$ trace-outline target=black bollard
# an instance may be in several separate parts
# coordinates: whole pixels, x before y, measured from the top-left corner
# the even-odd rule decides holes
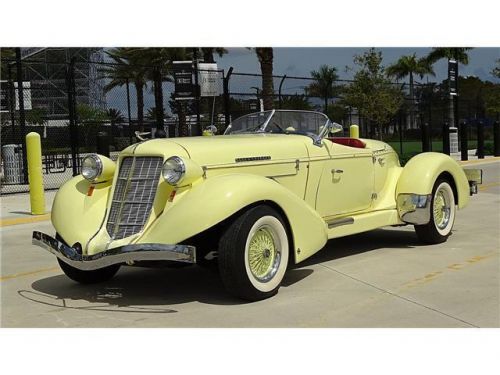
[[[500,121],[496,120],[493,126],[494,142],[494,156],[500,156]]]
[[[421,133],[422,131],[422,151],[425,152],[429,152],[430,150],[429,129],[429,125],[427,122],[422,125]]]
[[[449,130],[449,126],[447,122],[446,121],[443,125],[442,134],[443,140],[443,153],[450,155],[450,147]]]
[[[484,125],[483,121],[479,121],[477,127],[477,155],[478,159],[484,159]]]
[[[102,155],[108,157],[110,156],[110,152],[109,139],[107,133],[103,131],[99,132],[98,131],[96,144],[97,146],[97,153]]]
[[[461,160],[464,161],[468,160],[468,148],[467,127],[467,123],[464,121],[462,121],[459,126],[459,132],[461,148]]]

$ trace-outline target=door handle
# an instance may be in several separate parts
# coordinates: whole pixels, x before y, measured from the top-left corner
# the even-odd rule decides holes
[[[331,172],[333,174],[337,173],[338,174],[342,174],[344,171],[340,169],[332,169]]]

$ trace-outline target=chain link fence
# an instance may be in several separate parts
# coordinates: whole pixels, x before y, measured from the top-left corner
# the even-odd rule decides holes
[[[140,139],[154,137],[159,130],[164,131],[167,137],[201,135],[206,127],[215,126],[221,135],[232,120],[245,114],[262,110],[265,97],[262,88],[262,76],[258,74],[210,69],[212,80],[212,96],[199,96],[193,100],[174,100],[174,85],[170,73],[154,66],[122,66],[113,63],[74,56],[66,61],[2,61],[8,68],[7,77],[1,77],[1,137],[2,175],[1,194],[29,191],[25,162],[25,135],[33,131],[42,135],[42,158],[45,189],[56,189],[80,171],[82,159],[89,153],[98,152],[98,135],[104,133],[109,144],[110,158],[116,159],[119,152]],[[389,143],[404,158],[426,150],[443,151],[443,132],[449,116],[449,96],[441,86],[434,84],[416,85],[414,99],[409,98],[408,86],[398,83],[405,97],[399,111],[381,128],[366,120],[358,110],[346,104],[343,94],[352,81],[340,80],[335,82],[335,94],[324,97],[318,96],[311,88],[315,80],[310,77],[274,75],[271,99],[275,109],[285,109],[325,111],[332,120],[342,125],[346,135],[351,124],[359,124],[362,137],[379,138]],[[483,123],[486,144],[493,142],[493,119],[486,116],[480,104],[469,98],[459,98],[455,118],[466,121],[469,148],[476,148],[478,123]],[[134,70],[143,72],[142,76],[135,75]],[[194,73],[202,77],[203,69]]]

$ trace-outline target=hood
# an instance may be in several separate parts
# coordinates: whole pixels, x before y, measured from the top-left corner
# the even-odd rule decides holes
[[[176,155],[190,158],[202,166],[206,166],[235,163],[237,158],[248,161],[269,159],[274,160],[294,160],[308,157],[306,142],[313,143],[309,137],[298,135],[270,134],[243,134],[241,135],[211,136],[187,137],[149,140],[139,144],[135,149],[134,155],[143,155],[161,154],[165,158]],[[123,151],[129,153],[134,146],[131,146]]]

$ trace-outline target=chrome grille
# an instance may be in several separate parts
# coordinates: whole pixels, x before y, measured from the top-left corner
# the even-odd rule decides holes
[[[121,239],[140,232],[143,228],[150,214],[153,204],[163,161],[161,157],[126,157],[122,159],[115,187],[110,211],[107,223],[107,230],[110,236],[114,239]]]

